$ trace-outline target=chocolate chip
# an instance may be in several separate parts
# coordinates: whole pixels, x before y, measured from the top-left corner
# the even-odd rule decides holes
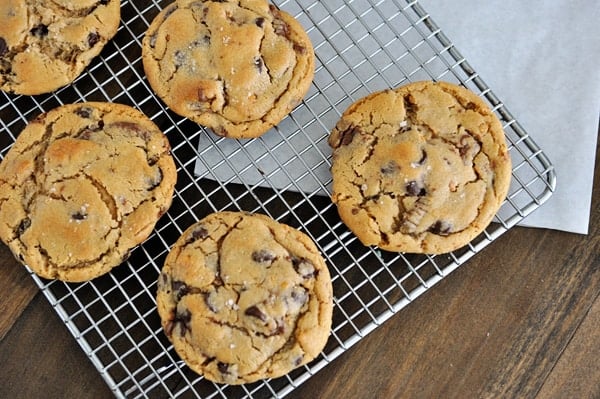
[[[422,196],[426,195],[426,189],[420,185],[417,181],[409,181],[406,185],[406,191],[408,195],[413,196]]]
[[[49,31],[47,26],[43,24],[39,24],[30,30],[30,33],[39,38],[40,38],[44,37],[48,35]]]
[[[161,170],[160,169],[156,169],[156,173],[154,177],[148,177],[146,178],[147,190],[149,191],[153,190],[160,185],[163,179],[163,175]]]
[[[447,235],[451,233],[452,226],[449,222],[442,220],[438,220],[429,228],[429,232],[440,235]]]
[[[419,165],[423,165],[427,159],[427,154],[423,148],[422,150],[422,154],[420,160],[418,162]]]
[[[302,306],[303,305],[307,302],[308,298],[308,295],[307,290],[301,287],[295,287],[292,291],[290,296],[293,301],[297,304]]]
[[[0,38],[0,56],[2,56],[8,53],[8,46],[5,39],[1,37]]]
[[[208,230],[203,226],[198,226],[192,231],[191,236],[191,241],[195,241],[199,239],[204,239],[209,236],[208,235]]]
[[[109,124],[111,127],[115,127],[120,129],[127,130],[132,132],[138,136],[143,138],[146,139],[148,135],[148,133],[146,130],[142,129],[140,125],[134,122],[124,121],[120,121]]]
[[[399,169],[399,166],[395,161],[391,160],[386,163],[380,168],[380,172],[385,175],[388,175],[396,173]]]
[[[259,74],[261,74],[263,70],[264,66],[264,62],[262,58],[263,57],[256,57],[254,60],[254,64],[258,70]]]
[[[335,148],[337,148],[341,146],[345,146],[349,144],[353,141],[354,136],[358,133],[360,133],[361,129],[359,126],[354,125],[350,125],[344,130],[340,133],[340,139]]]
[[[106,5],[111,1],[109,0],[100,0],[99,3],[101,5]]]
[[[89,107],[80,107],[75,110],[74,113],[79,116],[86,119],[91,117],[93,113],[93,109]]]
[[[258,308],[258,307],[254,305],[247,308],[244,313],[245,315],[257,318],[263,322],[267,321],[267,315]]]
[[[98,42],[100,38],[99,34],[96,32],[90,32],[88,35],[87,40],[89,48],[91,48],[95,46]]]
[[[169,282],[170,278],[169,277],[166,273],[162,272],[161,273],[157,282],[159,292],[160,291],[168,290],[166,292],[170,292]]]
[[[252,260],[258,263],[271,263],[276,259],[276,255],[270,251],[266,249],[262,249],[258,251],[254,251],[252,254]]]
[[[218,361],[217,366],[218,370],[223,374],[230,374],[229,371],[229,366],[227,363],[219,362]]]
[[[293,49],[296,53],[301,54],[305,54],[306,52],[306,47],[303,46],[296,43],[293,44]]]
[[[72,213],[71,218],[74,220],[79,220],[79,221],[87,219],[87,214],[86,214],[82,212],[77,212],[73,214]]]
[[[477,108],[476,104],[472,102],[468,102],[465,106],[466,109],[469,110],[475,110]]]
[[[176,297],[176,301],[180,301],[183,296],[187,295],[190,291],[188,287],[184,282],[180,281],[173,281],[172,284],[172,290]]]
[[[179,332],[181,336],[185,335],[187,331],[191,331],[190,323],[191,321],[191,314],[189,310],[185,309],[183,311],[177,312],[175,316],[172,321],[167,324],[166,331],[167,335],[171,336],[175,327],[179,326]]]
[[[404,106],[406,114],[412,114],[416,112],[417,108],[417,107],[411,95],[410,94],[403,97]]]
[[[29,218],[26,218],[22,219],[19,225],[16,230],[16,234],[17,236],[21,236],[31,225],[31,221]]]
[[[263,28],[265,20],[265,18],[263,17],[259,17],[255,19],[255,23],[259,28]]]
[[[274,5],[270,4],[269,6],[271,13],[273,16],[273,26],[275,34],[280,35],[278,36],[283,36],[289,39],[290,35],[290,28],[288,24],[283,20],[281,18],[279,9]]]
[[[292,264],[296,272],[305,279],[312,278],[315,276],[315,269],[313,263],[309,260],[305,258],[299,258],[295,256],[291,257]]]

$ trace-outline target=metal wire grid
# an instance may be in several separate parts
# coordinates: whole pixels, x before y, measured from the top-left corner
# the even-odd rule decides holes
[[[307,30],[316,50],[317,64],[314,83],[304,102],[273,131],[256,140],[234,141],[216,137],[195,124],[170,112],[153,94],[145,80],[141,63],[140,43],[147,25],[168,1],[138,2],[122,1],[122,23],[117,35],[75,83],[48,95],[34,97],[1,95],[5,99],[0,106],[0,157],[4,156],[29,119],[58,105],[82,101],[108,101],[129,104],[142,110],[168,135],[178,167],[178,181],[172,208],[159,222],[150,238],[133,252],[129,260],[103,277],[77,285],[32,277],[117,397],[185,398],[242,397],[283,397],[463,263],[547,200],[555,187],[555,174],[548,159],[416,1],[332,0],[281,0],[274,3],[295,16]],[[513,162],[513,182],[508,197],[493,224],[465,248],[445,255],[433,256],[390,253],[362,246],[340,221],[328,197],[330,180],[322,175],[331,165],[325,139],[342,112],[354,100],[373,91],[421,79],[444,80],[462,84],[485,98],[503,122]],[[157,277],[168,250],[185,228],[211,211],[240,210],[265,213],[310,235],[320,248],[332,272],[335,299],[334,322],[329,342],[319,358],[281,378],[240,386],[216,385],[191,372],[179,359],[161,330],[154,298]],[[206,170],[198,175],[194,173],[197,158]],[[261,170],[266,159],[277,166],[269,170]],[[200,141],[210,140],[205,150],[198,150]],[[224,179],[219,168],[229,173]],[[287,153],[283,159],[276,154]]]

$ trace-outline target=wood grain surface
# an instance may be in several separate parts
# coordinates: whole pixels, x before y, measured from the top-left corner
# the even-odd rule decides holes
[[[290,394],[293,398],[600,398],[600,229],[600,170],[597,151],[590,229],[588,236],[548,230],[515,227],[354,346]],[[5,246],[0,246],[0,291],[2,311],[0,315],[0,398],[105,398],[113,396],[104,381],[24,270],[14,259]]]

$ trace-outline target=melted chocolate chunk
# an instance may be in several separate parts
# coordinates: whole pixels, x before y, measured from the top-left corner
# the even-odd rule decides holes
[[[336,147],[345,146],[351,143],[354,137],[357,133],[360,133],[361,129],[359,126],[351,125],[343,131],[340,135],[341,137],[339,142]]]
[[[227,363],[219,362],[218,361],[217,366],[218,370],[223,374],[230,374],[229,371],[229,366]]]
[[[75,220],[79,220],[79,221],[87,219],[87,214],[86,214],[82,212],[77,212],[71,215],[71,219]]]
[[[291,257],[292,264],[296,272],[301,276],[306,279],[313,278],[316,272],[313,264],[310,260],[303,258],[299,258],[295,256]]]
[[[416,181],[409,181],[406,185],[406,191],[408,195],[413,196],[422,196],[426,195],[426,189],[422,186]]]
[[[413,100],[412,96],[410,94],[405,96],[404,95],[403,101],[404,99],[404,106],[406,114],[410,116],[410,115],[414,114],[417,110],[417,107]]]
[[[20,223],[16,230],[16,234],[17,236],[21,236],[31,225],[31,220],[28,218],[24,218]]]
[[[195,241],[199,239],[204,239],[209,236],[208,235],[208,230],[203,226],[198,226],[192,231],[191,236],[191,241]]]
[[[248,316],[254,317],[264,322],[267,320],[267,315],[258,308],[258,307],[254,305],[249,307],[245,310],[244,314]]]
[[[93,109],[89,107],[80,107],[75,110],[74,113],[79,116],[86,119],[91,117],[93,113]]]
[[[426,161],[427,159],[427,155],[426,151],[422,149],[422,155],[419,161],[418,162],[419,165],[423,165]]]
[[[100,38],[99,34],[96,32],[90,32],[88,35],[87,39],[88,45],[91,48],[95,46],[98,42]]]
[[[39,24],[31,29],[30,32],[33,35],[39,38],[40,38],[44,37],[48,35],[49,31],[47,26],[43,24]]]
[[[139,137],[146,139],[147,139],[149,133],[138,124],[134,122],[123,121],[119,121],[110,124],[111,127],[119,128],[120,129],[127,130],[132,132]]]
[[[259,17],[255,19],[255,23],[259,28],[263,28],[265,20],[265,18],[263,17]]]
[[[305,54],[306,52],[306,47],[303,46],[296,43],[294,43],[293,46],[292,45],[294,51],[299,54]]]
[[[5,39],[1,37],[0,38],[0,57],[6,55],[4,54],[8,53],[8,46]]]
[[[176,297],[176,301],[180,301],[182,297],[186,295],[190,292],[189,288],[184,282],[180,281],[173,281],[172,284],[172,290]]]
[[[254,64],[258,70],[259,74],[261,74],[264,68],[264,62],[262,58],[263,57],[256,57],[254,60]]]
[[[394,161],[392,160],[388,162],[381,166],[380,171],[383,175],[390,175],[395,173],[400,169],[398,164]]]
[[[190,323],[191,321],[191,314],[189,310],[186,309],[177,313],[171,322],[169,322],[166,329],[166,333],[170,336],[175,328],[175,327],[179,326],[179,332],[181,336],[185,335],[187,331],[191,331]]]
[[[258,251],[254,251],[252,254],[252,260],[258,263],[271,263],[276,259],[276,255],[270,251],[266,249],[262,249]]]
[[[437,222],[432,225],[429,229],[429,233],[430,232],[434,234],[443,235],[441,236],[447,235],[451,233],[452,226],[449,222],[441,220],[438,220]]]
[[[297,304],[302,306],[303,305],[308,301],[308,294],[305,288],[298,287],[294,289],[293,289],[290,296],[293,301]]]
[[[273,16],[273,26],[275,34],[285,37],[289,40],[290,36],[290,28],[288,24],[280,18],[280,12],[278,8],[270,3],[269,7],[271,12]]]
[[[160,185],[163,179],[163,175],[161,170],[157,168],[157,174],[153,177],[148,177],[146,180],[147,186],[148,184],[147,190],[149,191],[153,190]]]

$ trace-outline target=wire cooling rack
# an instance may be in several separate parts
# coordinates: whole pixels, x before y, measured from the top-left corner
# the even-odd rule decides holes
[[[219,138],[195,124],[170,112],[149,88],[143,73],[140,44],[149,22],[168,2],[123,0],[122,23],[116,36],[80,78],[70,85],[49,95],[31,97],[0,94],[0,157],[4,156],[29,119],[62,104],[84,101],[105,101],[129,104],[146,113],[168,136],[178,168],[178,181],[172,208],[159,222],[149,239],[133,251],[129,260],[106,275],[87,283],[69,284],[32,277],[117,397],[181,398],[246,397],[259,398],[284,396],[489,244],[547,200],[555,188],[555,174],[549,160],[416,1],[320,0],[275,1],[279,7],[295,16],[307,30],[316,50],[317,63],[314,83],[304,101],[280,125],[259,139],[240,141]],[[464,249],[438,256],[396,254],[362,246],[340,221],[329,197],[330,150],[326,147],[326,136],[348,104],[370,92],[422,79],[444,80],[465,85],[487,101],[500,118],[506,131],[513,164],[513,182],[507,198],[493,224]],[[211,211],[238,210],[264,213],[305,232],[318,244],[332,272],[335,302],[333,329],[326,348],[316,360],[281,378],[240,386],[215,385],[190,371],[178,358],[162,331],[155,307],[156,280],[168,250],[185,228]],[[264,169],[264,161],[276,166]]]

